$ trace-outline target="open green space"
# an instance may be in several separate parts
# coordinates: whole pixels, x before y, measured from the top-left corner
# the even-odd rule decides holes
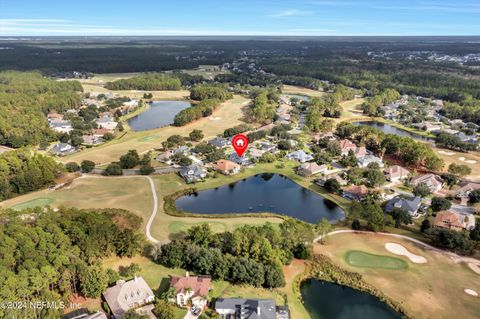
[[[55,201],[55,199],[51,197],[40,197],[12,206],[12,209],[16,210],[20,210],[38,207],[43,207],[49,205]]]
[[[404,269],[408,268],[407,262],[401,259],[393,257],[382,255],[371,254],[363,251],[352,250],[347,252],[344,257],[347,263],[354,267],[373,268],[391,269],[393,270]]]

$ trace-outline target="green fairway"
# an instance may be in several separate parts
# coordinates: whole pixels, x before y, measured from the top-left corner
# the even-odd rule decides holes
[[[174,233],[185,232],[192,227],[196,225],[199,225],[205,223],[205,222],[192,223],[188,222],[180,221],[174,221],[169,224],[168,228],[170,232],[170,233]],[[214,232],[218,233],[227,231],[227,226],[225,223],[219,222],[206,222]]]
[[[48,205],[54,202],[55,200],[54,198],[46,197],[39,197],[13,206],[12,209],[16,210],[20,210],[37,207],[43,207]]]
[[[370,268],[392,269],[393,270],[404,269],[408,268],[407,263],[403,260],[398,258],[380,255],[377,255],[355,250],[351,250],[346,253],[344,258],[348,264],[355,267]]]

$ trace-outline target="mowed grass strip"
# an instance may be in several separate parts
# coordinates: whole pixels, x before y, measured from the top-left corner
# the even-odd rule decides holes
[[[346,262],[350,265],[355,267],[370,268],[376,268],[396,270],[404,269],[408,268],[407,262],[401,259],[393,257],[381,255],[377,255],[361,251],[355,250],[351,250],[346,253],[344,258]]]
[[[50,197],[41,197],[34,199],[15,205],[11,207],[12,209],[17,211],[25,209],[33,208],[38,207],[43,207],[49,205],[55,201],[55,199]]]

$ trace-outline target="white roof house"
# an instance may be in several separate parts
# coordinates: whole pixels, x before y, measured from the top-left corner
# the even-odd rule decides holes
[[[380,166],[378,167],[383,167],[384,165],[382,159],[373,155],[364,155],[366,156],[359,157],[358,160],[358,166],[365,168],[366,167],[371,163],[376,163]]]
[[[302,150],[298,150],[290,153],[286,155],[286,158],[290,160],[294,160],[303,163],[313,160],[313,156],[309,154]]]

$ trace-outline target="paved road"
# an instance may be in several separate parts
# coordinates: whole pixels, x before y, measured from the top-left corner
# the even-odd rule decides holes
[[[442,250],[438,248],[432,246],[421,241],[404,235],[380,232],[375,233],[368,231],[344,230],[336,230],[338,231],[333,231],[329,233],[324,237],[331,236],[336,234],[349,233],[358,233],[373,234],[399,238],[411,241],[428,249],[437,252],[444,254],[450,257],[454,262],[459,263],[457,262],[476,263],[476,264],[480,263],[480,260],[473,258],[469,257],[461,256],[449,251]],[[317,242],[325,236],[322,235],[314,239],[314,242]]]

